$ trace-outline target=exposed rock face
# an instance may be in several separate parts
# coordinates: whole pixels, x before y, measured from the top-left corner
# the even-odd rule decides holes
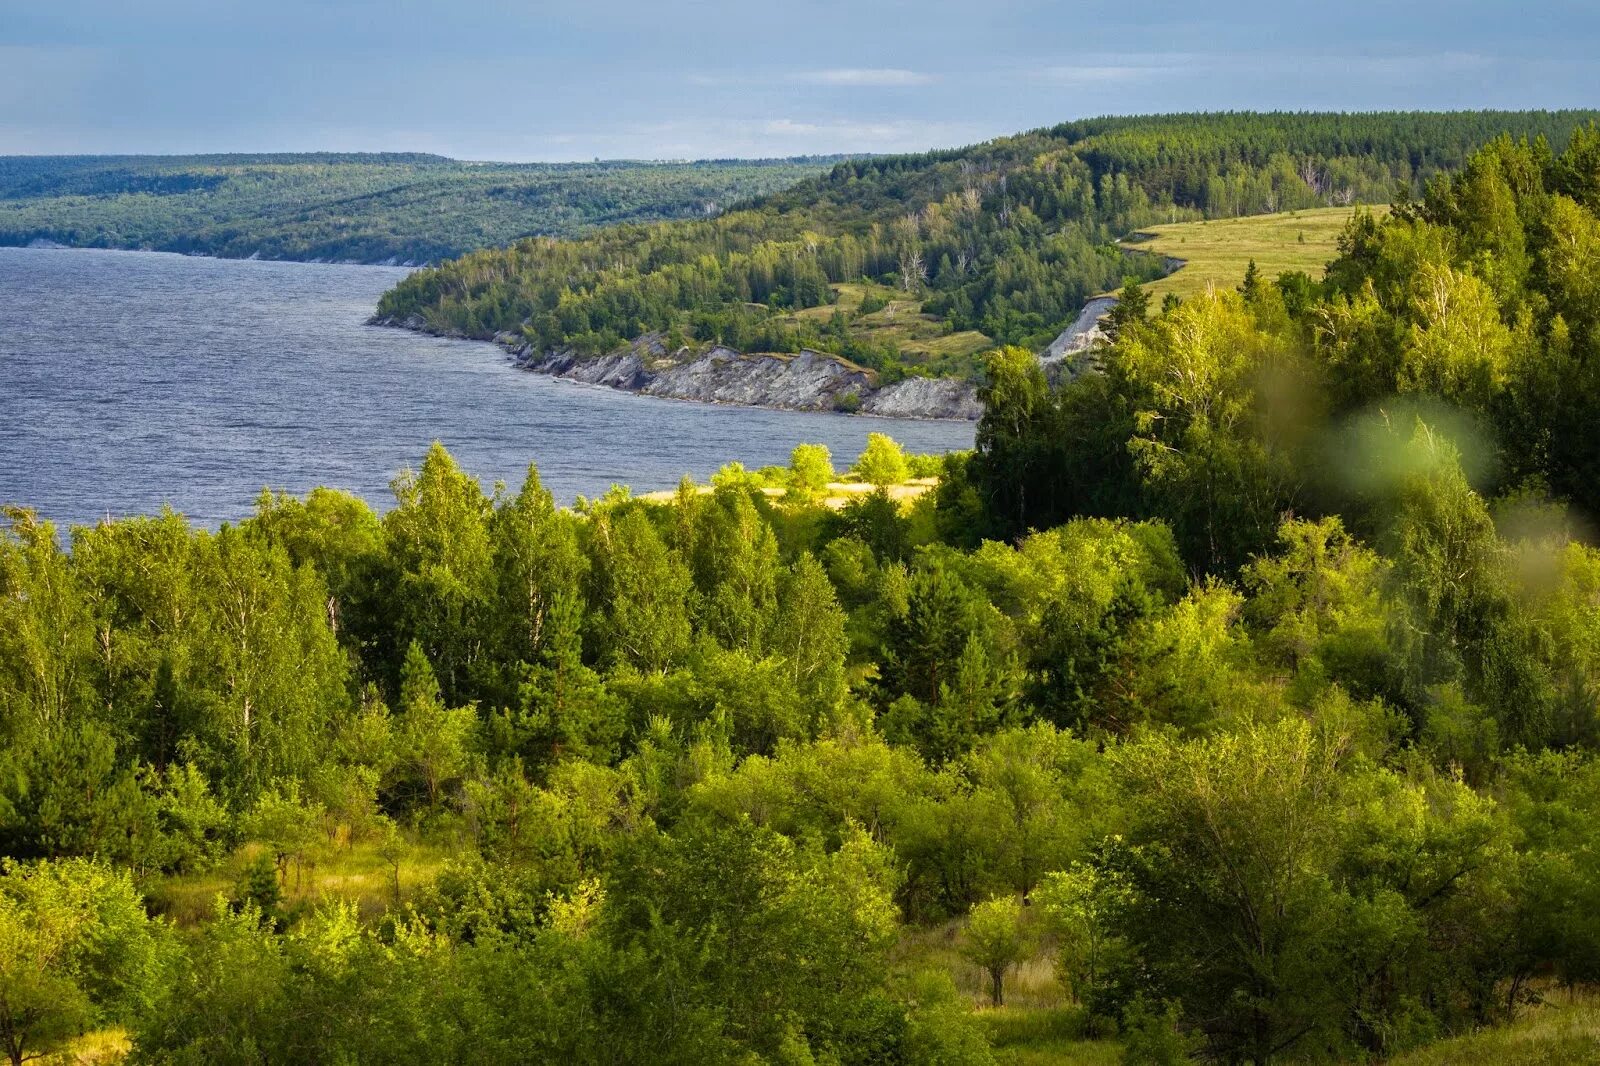
[[[524,347],[512,348],[520,367],[595,385],[602,385],[661,397],[705,402],[816,411],[837,410],[904,418],[977,419],[982,413],[972,383],[958,380],[910,378],[879,388],[872,374],[825,353],[805,350],[797,355],[740,352],[719,346],[685,361],[676,361],[660,347],[659,336],[641,337],[629,350],[601,357],[579,358],[568,352],[532,353]]]
[[[1069,359],[1091,348],[1107,337],[1099,323],[1103,317],[1117,302],[1115,297],[1105,296],[1089,300],[1072,324],[1062,331],[1041,356],[1041,361],[1047,365]]]
[[[581,359],[569,352],[553,352],[529,358],[524,352],[512,352],[519,357],[517,364],[520,368],[566,378],[588,384],[605,386],[630,391],[642,391],[651,379],[638,355],[631,352],[621,353],[589,359]]]
[[[581,356],[568,350],[535,351],[517,334],[502,331],[492,338],[514,356],[517,367],[579,382],[661,397],[702,402],[816,411],[852,411],[885,417],[978,420],[983,412],[974,384],[960,379],[908,377],[888,385],[879,386],[873,374],[831,355],[806,349],[797,355],[740,352],[720,345],[694,357],[686,350],[668,352],[661,333],[641,335],[628,348],[602,356]],[[1099,322],[1117,301],[1109,296],[1089,300],[1076,319],[1039,357],[1053,380],[1072,377],[1093,365],[1095,348],[1107,338]],[[371,324],[436,333],[419,314],[402,319],[373,317]]]
[[[567,350],[535,351],[517,334],[500,332],[492,339],[510,352],[519,368],[589,384],[680,400],[815,411],[852,411],[889,417],[976,420],[982,412],[973,383],[959,380],[908,378],[880,388],[874,374],[827,353],[805,350],[798,354],[742,353],[719,345],[693,357],[686,351],[668,352],[661,333],[643,335],[624,350],[601,356],[582,356]],[[370,324],[436,333],[419,314],[403,318],[373,317]]]
[[[769,354],[743,354],[719,346],[689,362],[663,367],[642,390],[646,394],[699,401],[810,410],[833,410],[849,404],[849,394],[863,400],[874,388],[871,376],[832,357],[808,350],[793,357]]]
[[[925,417],[976,420],[984,413],[975,388],[970,382],[951,378],[907,378],[878,390],[862,402],[861,409],[864,413],[892,417]]]

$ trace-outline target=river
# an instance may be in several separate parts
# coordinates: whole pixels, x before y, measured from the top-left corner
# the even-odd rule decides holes
[[[363,325],[381,293],[408,272],[399,268],[210,259],[158,253],[0,248],[0,501],[26,505],[64,526],[172,507],[206,527],[246,517],[263,486],[300,494],[319,484],[351,490],[382,510],[391,501],[387,482],[439,439],[487,488],[500,479],[516,487],[531,460],[559,501],[600,494],[616,482],[640,492],[670,487],[685,473],[702,480],[730,459],[754,466],[784,462],[797,442],[823,442],[843,468],[859,453],[870,431],[887,432],[915,452],[970,448],[975,428],[969,423],[882,419],[705,405],[632,395],[514,370],[501,350],[490,344],[449,340]]]

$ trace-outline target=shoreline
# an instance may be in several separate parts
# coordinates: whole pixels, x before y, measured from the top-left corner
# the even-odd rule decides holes
[[[880,386],[872,373],[830,354],[807,349],[797,353],[744,353],[717,344],[698,354],[679,352],[686,359],[663,365],[668,356],[660,334],[647,334],[616,353],[581,359],[569,351],[533,352],[522,338],[503,332],[490,339],[432,330],[416,315],[404,320],[373,315],[367,325],[498,345],[515,369],[549,376],[567,382],[657,398],[734,407],[931,421],[976,422],[983,414],[975,383],[962,379],[909,377]]]
[[[322,266],[372,267],[413,271],[427,268],[437,264],[430,262],[395,262],[390,260],[329,259],[309,259],[261,256],[258,251],[247,256],[224,255],[210,252],[184,251],[143,247],[123,247],[85,244],[65,244],[46,238],[35,238],[26,243],[0,243],[0,249],[31,251],[105,252],[173,256],[189,259],[199,259],[229,262],[256,262]]]

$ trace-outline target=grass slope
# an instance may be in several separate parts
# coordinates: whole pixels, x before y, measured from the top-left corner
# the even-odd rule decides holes
[[[839,299],[834,304],[804,309],[779,316],[778,320],[789,327],[806,321],[822,329],[837,313],[845,316],[851,335],[876,345],[893,344],[907,363],[923,367],[934,373],[967,373],[977,370],[977,355],[995,345],[991,338],[975,330],[952,331],[944,319],[924,312],[922,300],[894,287],[868,282],[831,284]],[[869,296],[884,306],[862,315],[861,310]]]
[[[281,889],[284,910],[312,907],[337,899],[354,903],[365,918],[377,918],[389,907],[409,901],[432,882],[458,848],[440,844],[406,843],[399,857],[399,901],[395,897],[396,870],[372,842],[347,845],[327,843],[316,846],[291,865]],[[183,927],[198,927],[211,918],[218,895],[230,900],[237,895],[237,886],[247,866],[264,852],[262,844],[246,844],[232,853],[218,866],[203,873],[160,878],[147,888],[150,907]]]
[[[1185,299],[1205,291],[1211,285],[1233,287],[1239,284],[1252,258],[1264,278],[1271,280],[1285,272],[1302,271],[1319,280],[1328,262],[1337,257],[1337,240],[1347,221],[1358,210],[1370,210],[1380,215],[1387,212],[1387,206],[1368,208],[1338,207],[1153,226],[1122,242],[1123,247],[1183,260],[1185,264],[1170,275],[1143,286],[1158,300],[1169,292]]]
[[[1392,1066],[1576,1066],[1600,1062],[1600,998],[1591,993],[1552,992],[1544,1004],[1510,1024],[1434,1044],[1392,1060]]]

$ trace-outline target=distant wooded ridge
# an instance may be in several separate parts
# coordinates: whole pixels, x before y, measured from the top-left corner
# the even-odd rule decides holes
[[[0,156],[0,246],[46,242],[85,247],[144,249],[240,258],[427,263],[534,235],[576,237],[603,225],[708,216],[740,201],[792,185],[841,161],[842,155],[779,159],[672,161],[617,160],[563,163],[508,163],[461,161],[424,153],[263,153],[171,156]]]

